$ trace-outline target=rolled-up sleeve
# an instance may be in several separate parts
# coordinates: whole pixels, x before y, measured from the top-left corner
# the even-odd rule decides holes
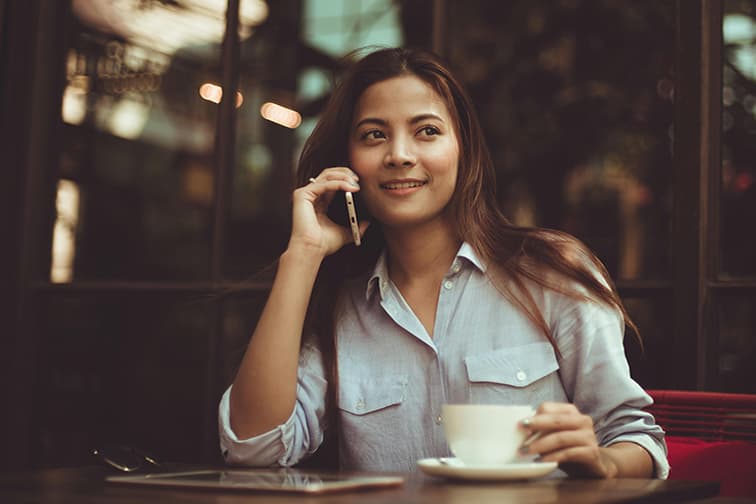
[[[302,347],[299,361],[297,389],[295,406],[290,417],[282,424],[269,431],[250,438],[240,439],[232,429],[230,423],[230,399],[231,385],[224,393],[219,404],[218,415],[218,422],[221,453],[227,464],[261,467],[278,466],[292,466],[316,451],[323,441],[324,429],[326,382],[321,354],[315,345],[307,344]]]
[[[632,442],[643,447],[653,459],[656,477],[662,479],[668,478],[669,468],[664,432],[655,422],[654,417],[643,409],[652,404],[652,399],[631,376],[623,345],[624,324],[618,313],[602,306],[591,303],[580,303],[558,323],[557,339],[562,357],[560,368],[561,379],[572,401],[580,411],[592,417],[599,445],[606,446],[620,442]]]

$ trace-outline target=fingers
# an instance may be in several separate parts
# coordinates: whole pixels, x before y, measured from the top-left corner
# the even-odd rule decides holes
[[[357,174],[347,167],[333,167],[325,169],[315,176],[309,178],[309,182],[293,191],[292,220],[292,228],[290,240],[290,245],[306,244],[309,248],[313,247],[326,255],[332,254],[346,244],[353,241],[351,230],[332,221],[328,215],[328,208],[338,193],[347,192],[356,192],[360,190]],[[364,233],[366,225],[360,231]]]
[[[575,405],[568,403],[553,403],[547,402],[539,406],[534,416],[521,422],[529,435],[520,450],[524,454],[538,455],[541,462],[557,462],[561,468],[570,474],[594,477],[607,477],[610,473],[602,455],[594,430],[593,422],[590,416],[582,414]]]
[[[296,204],[297,200],[304,201],[308,201],[315,206],[316,211],[324,212],[338,191],[351,192],[358,192],[360,189],[357,175],[350,168],[340,167],[338,168],[327,168],[315,177],[311,177],[308,183],[301,187],[295,190],[293,196]]]
[[[544,462],[551,461],[562,463],[566,463],[566,462],[584,465],[595,463],[598,458],[599,460],[599,448],[596,446],[570,446],[572,447],[561,449],[541,456],[539,460]]]
[[[354,191],[359,189],[359,178],[356,173],[346,167],[334,167],[327,168],[315,177],[310,177],[308,186],[320,186],[328,190],[333,190],[340,189],[346,191]]]
[[[522,424],[530,431],[542,431],[547,432],[563,430],[580,429],[586,428],[593,429],[593,423],[590,416],[581,414],[579,410],[573,404],[567,403],[552,403],[548,402],[540,405],[536,411],[536,414]]]
[[[572,476],[605,478],[617,472],[612,472],[603,459],[598,448],[582,447],[573,447],[539,458],[544,462],[557,462],[560,468],[568,474]]]
[[[520,451],[524,454],[538,454],[541,461],[554,461],[579,467],[591,474],[598,474],[602,472],[598,445],[591,417],[583,414],[572,404],[564,403],[543,403],[538,409],[535,415],[523,422],[523,427],[528,430],[529,436],[523,444]]]
[[[576,447],[594,449],[598,449],[598,445],[592,430],[583,429],[579,430],[560,430],[547,433],[543,433],[531,442],[522,446],[528,449],[525,453],[537,453],[544,459],[561,451],[567,450],[568,451]],[[552,457],[547,460],[557,460]]]

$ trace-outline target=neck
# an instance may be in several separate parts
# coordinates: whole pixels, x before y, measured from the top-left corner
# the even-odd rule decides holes
[[[411,229],[398,229],[384,230],[388,255],[388,264],[389,274],[393,282],[399,286],[426,280],[439,282],[447,272],[461,244],[461,240],[455,235],[450,225],[436,221],[432,225],[416,227]]]

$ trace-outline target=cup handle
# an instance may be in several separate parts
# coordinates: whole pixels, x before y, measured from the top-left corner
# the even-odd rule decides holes
[[[542,435],[542,431],[536,431],[526,438],[521,445],[521,447],[526,447],[528,446]]]

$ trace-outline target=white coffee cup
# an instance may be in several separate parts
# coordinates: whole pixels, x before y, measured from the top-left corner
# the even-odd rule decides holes
[[[520,421],[534,415],[535,411],[531,406],[521,405],[461,404],[444,404],[442,408],[442,419],[445,436],[451,452],[466,465],[500,465],[525,460],[525,457],[520,457],[519,448],[525,439],[528,432],[519,425]]]

